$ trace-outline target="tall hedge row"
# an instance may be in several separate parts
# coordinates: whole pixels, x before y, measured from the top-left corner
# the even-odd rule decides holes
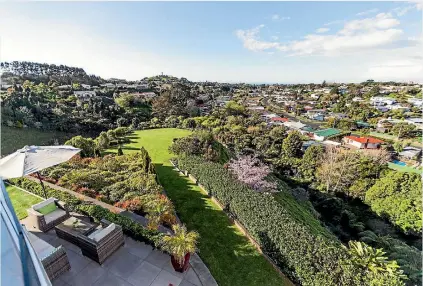
[[[256,193],[245,185],[238,181],[220,164],[206,161],[202,157],[192,156],[179,156],[178,165],[181,170],[185,170],[194,175],[203,186],[226,207],[237,220],[241,222],[260,245],[263,251],[292,279],[303,285],[403,285],[398,278],[383,274],[374,274],[352,264],[347,252],[337,240],[313,234],[308,226],[297,221],[269,194]]]

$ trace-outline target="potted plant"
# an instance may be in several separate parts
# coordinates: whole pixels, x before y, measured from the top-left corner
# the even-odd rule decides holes
[[[182,273],[188,269],[190,256],[192,252],[193,253],[197,250],[196,246],[199,235],[197,232],[193,231],[188,232],[185,226],[183,226],[176,224],[173,228],[174,235],[167,235],[163,237],[161,242],[162,246],[162,249],[170,253],[171,255],[171,262],[174,270]]]

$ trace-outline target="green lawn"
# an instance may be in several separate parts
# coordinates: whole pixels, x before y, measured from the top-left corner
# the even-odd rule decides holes
[[[1,155],[5,155],[9,154],[26,145],[42,145],[51,144],[56,137],[60,143],[70,136],[63,132],[43,131],[32,128],[14,128],[2,125],[1,126]]]
[[[132,142],[122,147],[123,152],[137,152],[141,146],[145,147],[149,153],[154,163],[161,183],[167,194],[174,204],[180,219],[187,225],[188,229],[198,231],[200,235],[199,248],[199,254],[210,270],[219,285],[235,286],[262,285],[291,285],[290,281],[281,277],[275,269],[265,259],[236,227],[232,225],[226,215],[194,184],[186,177],[173,170],[169,160],[173,155],[168,153],[168,147],[172,144],[172,139],[189,135],[191,131],[176,129],[154,129],[152,130],[137,131],[130,136]]]
[[[423,170],[422,169],[418,169],[407,166],[402,166],[389,162],[388,164],[389,168],[400,172],[406,172],[413,173],[422,174]]]
[[[27,217],[27,214],[26,209],[30,208],[33,205],[38,203],[42,201],[40,198],[23,191],[20,189],[14,186],[8,185],[6,185],[6,189],[7,191],[15,211],[17,216],[19,220],[23,219]]]

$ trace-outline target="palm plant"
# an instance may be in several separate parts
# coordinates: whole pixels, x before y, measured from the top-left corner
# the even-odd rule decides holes
[[[397,275],[403,279],[407,279],[407,276],[403,274],[403,270],[400,269],[400,267],[395,260],[390,260],[385,256],[386,252],[382,251],[382,249],[376,249],[362,242],[355,241],[351,241],[348,243],[349,247],[348,251],[351,256],[352,262],[357,265],[369,270],[370,272],[377,273],[384,272],[390,275]]]
[[[176,224],[172,227],[173,229],[174,235],[167,235],[163,237],[161,243],[162,249],[170,253],[175,259],[178,263],[182,265],[185,259],[185,255],[189,253],[193,253],[197,250],[196,246],[199,235],[197,232],[193,231],[188,232],[185,226]]]

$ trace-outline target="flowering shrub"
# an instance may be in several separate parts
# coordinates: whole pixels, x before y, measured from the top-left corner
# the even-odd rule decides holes
[[[256,191],[261,192],[273,192],[277,190],[276,182],[269,182],[267,179],[271,172],[270,167],[264,164],[258,159],[251,156],[242,156],[235,160],[233,158],[229,163],[227,167],[232,173],[236,175],[237,179],[246,184]]]

